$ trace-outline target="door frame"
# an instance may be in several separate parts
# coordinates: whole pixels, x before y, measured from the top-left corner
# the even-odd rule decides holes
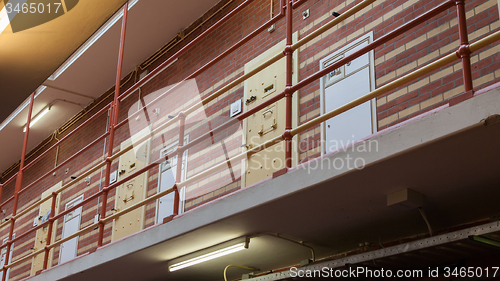
[[[133,140],[138,139],[143,136],[148,128],[145,128],[120,144],[120,150],[122,150],[126,147],[133,143]],[[148,147],[147,152],[148,150],[145,161],[145,166],[149,165],[152,149],[152,140],[153,139],[149,138],[139,144],[139,148],[146,143]],[[143,173],[144,177],[143,184],[144,187],[143,192],[143,200],[147,198],[147,191],[149,183],[149,170]],[[141,212],[140,230],[138,232],[144,229],[146,209],[145,206],[143,206],[131,211],[132,212],[137,211]],[[112,220],[111,242],[116,241],[115,235],[116,221],[119,217]],[[117,199],[119,187],[127,183],[123,183],[123,184],[115,188],[114,208],[117,209]],[[118,170],[120,169],[120,162],[123,156],[122,154],[118,159]],[[121,180],[120,179],[120,175],[118,171],[117,175],[117,181]],[[133,147],[129,152],[131,151],[135,154],[136,152]]]
[[[334,52],[329,54],[325,57],[320,60],[320,70],[324,69],[326,64],[337,56],[350,50],[354,48],[368,39],[368,43],[373,43],[373,30],[360,36],[351,42],[343,46]],[[368,52],[369,56],[369,66],[368,66],[370,74],[370,91],[374,91],[376,89],[375,70],[375,66],[374,51],[372,50]],[[320,114],[323,115],[325,114],[325,90],[333,84],[326,85],[325,76],[320,78]],[[372,135],[378,131],[377,120],[377,113],[376,98],[371,100],[372,131]],[[326,129],[325,122],[322,122],[320,127],[321,149],[321,155],[326,155],[326,145],[324,145],[326,141]]]
[[[63,185],[63,181],[61,181],[46,190],[43,191],[40,196],[40,200],[41,200],[47,197],[51,197],[53,192],[60,189]],[[61,203],[62,193],[58,193],[56,197],[56,203],[54,213],[56,216],[59,212]],[[58,220],[54,220],[52,228],[53,233],[52,234],[50,243],[52,244],[52,241],[56,241],[56,237],[58,225]],[[43,253],[38,253],[40,254],[35,255],[31,258],[32,264],[31,262],[30,276],[36,275],[36,272],[40,270],[34,271],[33,267],[35,266],[35,259]],[[48,268],[52,267],[54,255],[55,255],[55,249],[51,249],[49,252],[49,258],[47,262]],[[42,228],[35,231],[35,236],[34,247],[37,247],[37,242],[38,236]],[[38,211],[40,216],[42,205],[50,201],[46,201],[40,205]],[[46,227],[49,228],[48,224]],[[47,243],[46,241],[44,248]]]
[[[186,180],[188,161],[188,148],[183,152],[183,156],[181,160],[185,160],[185,167],[181,171],[181,181]],[[166,151],[173,150],[178,146],[178,140],[168,145],[164,148],[160,150],[160,158]],[[185,196],[186,187],[183,187],[179,193],[180,197],[180,204],[179,206],[181,209],[180,213],[183,213],[184,211],[185,202],[181,199],[186,197]],[[161,183],[162,168],[161,166],[165,162],[161,162],[158,167],[158,174],[157,193],[162,192],[160,191]],[[160,198],[156,199],[155,220],[155,224],[158,223],[159,206],[159,202]],[[184,135],[184,145],[189,144],[189,135]],[[177,158],[176,168],[179,162]],[[182,164],[181,167],[182,168]]]
[[[244,72],[246,73],[255,68],[256,64],[264,57],[269,57],[272,55],[283,51],[282,43],[286,45],[286,39],[284,39],[251,60],[244,65]],[[297,128],[299,121],[299,109],[300,107],[299,90],[298,90],[292,94],[292,128]],[[297,84],[300,78],[299,75],[300,71],[299,66],[299,48],[293,52],[292,59],[292,66],[293,71],[292,80],[293,85]],[[292,137],[292,166],[297,166],[299,162],[299,158],[300,154],[299,149],[299,134]],[[247,157],[243,157],[241,161],[241,188],[245,187],[246,185]],[[248,118],[245,118],[242,127],[242,144],[244,152],[248,150],[246,147],[247,142]],[[295,43],[299,40],[299,32],[297,31],[292,34],[292,42]],[[247,104],[243,101],[243,112],[247,112],[248,108]],[[248,78],[244,83],[243,89],[248,88]],[[243,99],[247,98],[244,91]]]
[[[84,194],[81,194],[81,195],[66,203],[65,206],[65,210],[67,210],[69,204],[76,202],[80,200],[83,201],[84,197]],[[64,236],[64,231],[66,224],[66,217],[67,215],[64,216],[62,232],[61,236],[62,238],[60,239],[64,239],[63,234]],[[59,255],[59,259],[58,264],[61,264],[62,251],[63,247],[62,247],[64,243],[62,243],[60,247]],[[82,209],[82,210],[79,217],[79,225],[81,228],[81,220],[83,213],[83,206],[78,207]],[[75,252],[75,258],[77,257],[79,240],[79,236],[77,236],[77,244]],[[77,232],[79,231],[78,229]]]

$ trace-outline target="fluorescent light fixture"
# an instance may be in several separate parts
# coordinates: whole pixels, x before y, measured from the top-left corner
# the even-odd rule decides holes
[[[121,9],[113,15],[101,28],[97,31],[77,50],[47,79],[53,81],[56,79],[80,57],[84,53],[103,35],[120,19],[123,17],[124,10]],[[132,0],[129,3],[128,11],[129,10],[140,0]]]
[[[185,260],[180,262],[176,262],[177,259],[173,261],[171,265],[169,265],[169,271],[171,272],[188,267],[194,265],[223,256],[243,250],[248,248],[249,239],[245,237],[243,242],[229,241],[231,242],[220,244],[216,246],[208,248],[204,250],[185,256]],[[228,243],[232,246],[227,246]],[[210,251],[205,254],[206,251]],[[220,248],[221,246],[224,248]],[[218,248],[220,249],[214,249]]]
[[[0,124],[0,131],[4,129],[15,117],[29,105],[30,101],[30,97],[28,97],[15,111]],[[35,99],[47,88],[44,86],[42,86],[38,88],[35,93]]]
[[[477,243],[482,245],[485,246],[491,247],[496,249],[500,249],[500,241],[494,240],[488,237],[484,236],[470,236],[468,237],[469,241]]]
[[[50,106],[47,106],[32,119],[30,123],[30,128],[36,123],[45,115],[49,112],[50,108]],[[24,132],[26,132],[26,126],[25,124],[23,131]]]

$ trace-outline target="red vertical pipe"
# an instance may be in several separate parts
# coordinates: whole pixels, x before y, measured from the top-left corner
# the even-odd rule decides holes
[[[179,206],[180,202],[180,196],[178,187],[180,182],[181,182],[182,168],[182,158],[184,150],[183,148],[184,144],[185,124],[185,119],[186,117],[183,112],[179,112],[179,142],[177,150],[177,154],[176,175],[175,181],[176,183],[175,187],[174,202],[174,208],[173,213],[174,215],[178,215]]]
[[[16,215],[20,189],[21,189],[23,177],[23,170],[28,141],[31,120],[33,107],[34,102],[35,92],[32,92],[30,99],[30,103],[28,115],[27,119],[26,128],[22,150],[21,158],[20,162],[19,171],[17,175],[15,186],[14,201],[12,214],[10,227],[9,234],[9,238],[7,244],[6,256],[6,261],[4,262],[4,266],[6,265],[8,264],[8,259],[10,255],[10,250],[12,242],[13,234],[15,225],[15,221],[14,216]],[[3,274],[3,279],[1,280],[6,280],[7,269],[4,267]]]
[[[471,68],[469,43],[468,38],[466,18],[465,7],[465,0],[456,0],[455,3],[456,3],[458,23],[460,43],[460,47],[456,54],[462,59],[462,68],[464,83],[464,87],[466,93],[473,90],[473,85],[472,81]]]
[[[43,266],[43,270],[47,270],[48,264],[50,249],[48,247],[51,243],[52,237],[53,227],[55,212],[57,197],[57,193],[53,192],[52,195],[51,209],[50,214],[48,226],[48,231],[45,249]]]
[[[291,47],[293,43],[292,38],[292,0],[286,0],[286,46],[284,52],[286,59],[286,77],[285,98],[286,103],[285,130],[283,137],[285,141],[285,165],[287,169],[291,168],[292,164],[292,136],[290,132],[292,129],[292,111],[293,107],[292,102],[293,91],[290,89],[293,85],[292,75],[293,69],[293,51]]]
[[[128,11],[128,2],[126,2],[124,6],[124,12],[122,20],[121,34],[120,41],[118,61],[116,80],[114,98],[110,110],[110,115],[109,134],[108,150],[106,162],[105,177],[105,181],[103,191],[102,205],[101,207],[99,227],[98,246],[102,246],[104,235],[104,222],[102,221],[106,216],[106,208],[109,190],[111,167],[111,160],[110,158],[113,154],[113,147],[115,132],[115,127],[118,121],[119,109],[119,101],[121,78],[124,50]]]

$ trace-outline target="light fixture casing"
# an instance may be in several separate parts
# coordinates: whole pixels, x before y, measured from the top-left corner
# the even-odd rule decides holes
[[[44,116],[50,111],[51,107],[50,105],[43,109],[31,120],[30,124],[30,128],[36,123]],[[26,132],[26,124],[23,128],[23,132]]]
[[[234,240],[232,240],[219,244],[176,258],[168,262],[168,268],[170,272],[171,272],[191,266],[197,264],[220,257],[236,252],[243,250],[248,248],[249,244],[250,238],[246,237],[242,237]]]

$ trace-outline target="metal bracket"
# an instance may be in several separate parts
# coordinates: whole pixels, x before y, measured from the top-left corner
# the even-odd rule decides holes
[[[302,12],[303,18],[304,20],[308,18],[310,15],[310,10],[308,9]]]
[[[273,118],[273,124],[270,129],[269,129],[264,132],[264,125],[261,125],[261,130],[257,133],[261,136],[264,135],[264,134],[274,130],[277,128],[277,124],[275,118]]]
[[[134,199],[134,193],[133,190],[130,196],[125,195],[125,198],[123,200],[124,203],[128,203],[126,202],[130,201]]]
[[[251,96],[250,98],[246,100],[246,103],[247,105],[252,102],[256,100],[258,98],[255,96]]]
[[[269,109],[265,111],[262,113],[264,117],[267,113],[271,113],[272,114],[273,113],[273,109],[271,109],[273,108]]]

